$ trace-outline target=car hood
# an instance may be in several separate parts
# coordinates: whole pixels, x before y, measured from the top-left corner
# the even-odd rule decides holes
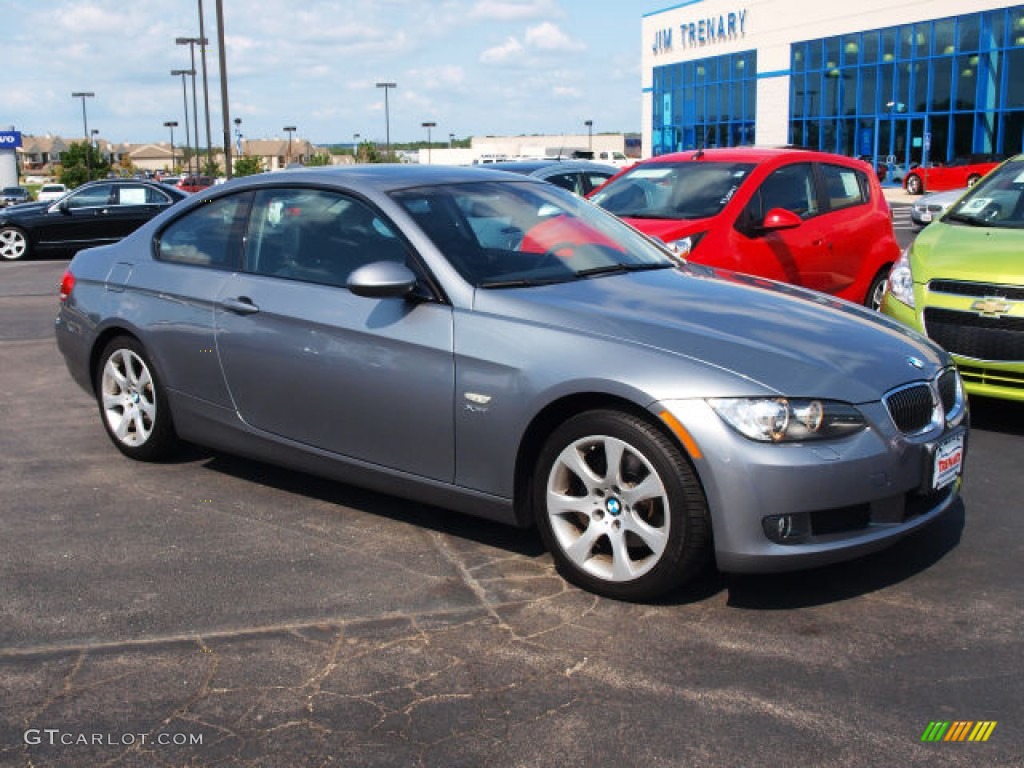
[[[710,218],[694,219],[659,219],[622,217],[624,221],[645,234],[665,242],[670,242],[685,236],[709,229],[714,219]]]
[[[737,394],[760,395],[767,392],[793,396],[830,398],[855,403],[877,401],[884,392],[907,382],[933,376],[951,360],[940,348],[907,327],[858,306],[823,294],[725,271],[688,264],[680,268],[601,277],[542,287],[478,291],[475,308],[644,347],[691,360],[698,365],[736,376],[733,393],[696,391],[689,377],[680,376],[680,397]]]
[[[53,203],[52,202],[30,202],[13,205],[0,210],[0,219],[13,218],[16,216],[36,214],[44,212]]]
[[[912,266],[915,282],[924,283],[936,278],[1020,285],[1024,284],[1024,263],[1019,256],[1024,248],[1024,230],[949,224],[940,220],[931,224],[916,238],[912,251]]]

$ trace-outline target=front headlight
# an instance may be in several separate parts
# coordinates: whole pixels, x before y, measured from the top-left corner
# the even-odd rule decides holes
[[[684,257],[692,252],[707,232],[700,232],[678,239],[665,242],[670,251],[679,256]]]
[[[852,405],[837,401],[810,399],[767,398],[708,399],[709,404],[726,423],[745,437],[761,442],[798,442],[810,440],[833,439],[850,435],[865,428],[866,423],[861,413]]]
[[[904,249],[897,261],[891,269],[889,276],[889,293],[897,300],[911,308],[915,307],[914,290],[914,283],[908,247]]]

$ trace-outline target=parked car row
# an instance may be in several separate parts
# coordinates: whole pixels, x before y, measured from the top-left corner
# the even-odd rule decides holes
[[[959,375],[947,351],[876,312],[799,287],[685,261],[614,215],[538,178],[478,168],[378,165],[249,176],[171,205],[117,244],[79,252],[63,275],[56,337],[70,375],[98,404],[101,425],[120,452],[137,461],[167,458],[181,439],[523,527],[536,527],[562,575],[587,589],[619,599],[649,599],[684,584],[712,561],[725,571],[764,572],[815,566],[874,552],[935,521],[957,502],[967,443],[967,410]],[[732,202],[752,216],[748,238],[770,238],[853,206],[874,212],[877,179],[865,165],[809,155],[751,157],[710,153],[649,165],[650,212],[664,218],[676,173],[703,171],[709,199],[698,209],[687,192],[678,200],[710,227]],[[779,170],[787,181],[803,178],[806,200],[824,208],[806,217],[772,204],[770,181]],[[620,190],[640,179],[622,176]],[[816,255],[824,269],[828,246]]]
[[[1007,239],[1016,226],[1010,194],[1015,181],[986,204],[984,218],[945,214],[966,190],[926,195],[912,207],[911,218],[918,227],[937,219],[961,234],[957,238],[947,235],[939,246],[925,250],[933,238],[932,231],[902,257],[876,174],[863,162],[836,155],[801,150],[743,148],[684,152],[656,157],[626,169],[580,160],[489,164],[488,168],[534,176],[586,197],[662,243],[680,259],[757,278],[809,288],[873,308],[881,308],[886,289],[899,295],[888,302],[890,313],[907,320],[907,303],[913,296],[906,282],[908,274],[929,274],[929,267],[945,259],[950,243],[985,234],[976,248],[988,248]],[[40,195],[57,199],[3,209],[0,213],[0,257],[13,260],[37,253],[69,252],[118,240],[187,195],[187,190],[209,189],[210,177],[183,177],[173,186],[153,181],[113,180],[89,183],[61,197],[61,185],[45,185]],[[984,365],[992,356],[1011,367],[1024,358],[1012,321],[1020,313],[1014,297],[1023,279],[1004,259],[993,268],[988,258],[976,258],[958,271],[955,280],[970,280],[989,287],[983,299],[1009,303],[993,322],[988,303],[984,322],[1005,345],[975,357]],[[960,336],[943,339],[948,349],[963,350],[960,338],[979,331],[964,330],[964,314],[945,316]],[[939,312],[915,313],[910,324],[929,333],[937,333]],[[988,386],[984,391],[1010,397],[1024,385],[1008,385],[1004,377],[997,387]],[[571,251],[579,234],[562,228],[563,247]],[[951,164],[960,173],[976,173],[978,166]],[[963,199],[976,207],[982,199],[972,193]],[[899,261],[899,267],[890,279],[890,268]],[[969,389],[983,391],[972,379]],[[19,199],[14,190],[5,199]],[[969,218],[973,231],[964,229]]]

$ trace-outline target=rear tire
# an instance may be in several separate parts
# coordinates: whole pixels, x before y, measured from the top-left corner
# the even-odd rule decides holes
[[[911,175],[906,178],[906,189],[909,194],[916,195],[922,194],[924,190],[924,186],[920,176],[916,175]]]
[[[163,386],[141,344],[133,337],[121,336],[109,342],[102,353],[96,373],[95,389],[102,422],[112,442],[127,457],[142,461],[157,461],[171,455],[178,442]]]
[[[616,410],[588,411],[571,418],[553,432],[541,452],[533,481],[533,502],[540,533],[563,577],[591,592],[617,599],[649,600],[683,584],[710,561],[710,531],[706,498],[693,468],[679,447],[666,435],[641,418]]]

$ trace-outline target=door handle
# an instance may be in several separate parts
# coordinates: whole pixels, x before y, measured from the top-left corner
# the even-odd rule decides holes
[[[240,315],[247,315],[259,312],[259,308],[252,301],[249,297],[241,296],[242,297],[225,299],[221,302],[221,306],[227,310]]]

